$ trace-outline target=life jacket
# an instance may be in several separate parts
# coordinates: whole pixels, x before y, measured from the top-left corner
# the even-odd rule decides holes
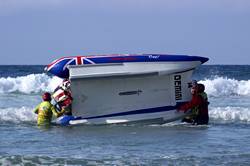
[[[203,99],[203,100],[207,101],[208,100],[207,95],[205,92],[203,92],[199,94]]]
[[[67,96],[64,90],[60,88],[58,88],[53,94],[52,96],[55,101],[58,102],[64,101],[67,97]]]
[[[60,101],[60,106],[63,107],[69,106],[72,102],[72,98],[70,97],[68,97],[68,98],[61,102]]]
[[[202,100],[203,100],[201,96],[197,95],[193,95],[192,98],[192,100],[184,105],[180,107],[182,108],[179,109],[183,110],[187,110],[186,111],[190,109],[191,109],[191,112],[190,112],[188,117],[191,119],[194,119],[199,113],[201,103],[202,105]]]
[[[208,106],[209,102],[207,100],[207,96],[205,92],[203,93],[202,93],[195,95],[192,96],[192,100],[179,108],[182,110],[186,110],[191,109],[191,113],[186,117],[184,118],[187,119],[191,119],[188,121],[192,121],[192,123],[197,124],[207,124],[209,120],[208,113]]]
[[[72,102],[72,98],[71,93],[70,91],[63,90],[63,89],[59,87],[59,88],[56,89],[52,96],[53,98],[59,106],[61,108],[58,109],[61,109],[63,107],[69,106]]]

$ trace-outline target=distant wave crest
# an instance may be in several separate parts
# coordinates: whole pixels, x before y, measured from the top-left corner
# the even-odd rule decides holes
[[[199,83],[203,83],[205,85],[207,94],[210,96],[218,97],[225,96],[233,96],[237,95],[242,96],[250,96],[250,80],[240,80],[230,79],[222,77],[216,77],[218,78],[211,79],[207,79],[199,81]]]
[[[0,78],[0,93],[11,93],[16,92],[28,94],[32,93],[36,93],[44,91],[48,91],[50,92],[54,90],[60,83],[63,80],[57,77],[50,77],[44,73],[42,74],[32,74],[25,76],[16,77]]]
[[[27,94],[36,93],[47,91],[51,92],[61,83],[62,79],[57,77],[51,77],[44,73],[42,74],[32,74],[25,76],[16,77],[0,78],[0,94],[7,93],[16,93],[14,92]],[[206,92],[207,92],[209,96],[215,97],[228,96],[236,96],[234,95],[243,96],[250,96],[250,80],[239,80],[231,79],[223,77],[216,77],[218,78],[210,79],[205,79],[198,82],[203,83],[206,87]]]
[[[249,123],[250,121],[250,108],[236,107],[231,107],[227,106],[229,107],[218,107],[210,108],[209,113],[210,118],[216,121],[216,122],[220,121],[218,122],[245,122]]]

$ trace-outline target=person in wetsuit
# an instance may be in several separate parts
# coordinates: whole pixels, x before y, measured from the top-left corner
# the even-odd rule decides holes
[[[200,106],[198,114],[195,120],[195,123],[199,125],[200,124],[208,124],[209,120],[208,107],[209,104],[207,95],[205,91],[205,87],[204,84],[198,84],[198,93],[200,97],[201,95],[202,99],[202,104]]]
[[[64,115],[72,115],[72,103],[73,99],[71,95],[70,85],[70,81],[68,79],[64,79],[66,80],[63,80],[62,84],[57,87],[54,91],[53,95],[52,96],[56,103],[56,108],[59,110],[64,110]]]
[[[43,102],[42,102],[36,106],[37,107],[33,110],[34,112],[34,113],[38,114],[37,121],[37,125],[50,125],[52,118],[53,115],[57,117],[61,116],[63,113],[63,111],[59,112],[57,112],[55,108],[51,103],[51,94],[47,92],[42,95]]]
[[[185,117],[182,121],[183,122],[185,122],[199,125],[208,124],[209,120],[208,111],[208,107],[209,101],[208,103],[207,94],[203,91],[205,90],[205,86],[202,84],[196,84],[192,86],[191,91],[192,97],[191,101],[181,106],[178,110],[186,112],[187,111],[191,109],[191,114]]]

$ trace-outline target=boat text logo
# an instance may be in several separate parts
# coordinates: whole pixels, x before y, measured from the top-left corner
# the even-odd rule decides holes
[[[175,94],[175,99],[178,100],[182,100],[182,94],[181,79],[181,75],[175,75],[174,78]]]
[[[148,57],[151,59],[157,59],[161,56],[157,55],[149,55]]]

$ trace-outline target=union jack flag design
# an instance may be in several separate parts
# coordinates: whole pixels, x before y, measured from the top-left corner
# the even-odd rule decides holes
[[[141,55],[133,54],[114,54],[116,55],[111,55],[85,56],[81,56],[63,57],[54,61],[45,68],[46,71],[61,78],[67,78],[69,77],[69,73],[68,66],[71,65],[80,65],[91,64],[112,63],[123,63],[128,62],[126,63],[141,62],[163,62],[190,61],[200,61],[204,63],[209,59],[207,58],[197,56],[177,55],[157,54],[139,54]]]
[[[50,64],[44,69],[49,72],[51,72],[50,73],[62,78],[68,78],[69,76],[69,72],[67,67],[70,65],[77,65],[92,64],[96,64],[93,61],[83,56],[77,56],[75,57],[64,57],[56,60]]]

